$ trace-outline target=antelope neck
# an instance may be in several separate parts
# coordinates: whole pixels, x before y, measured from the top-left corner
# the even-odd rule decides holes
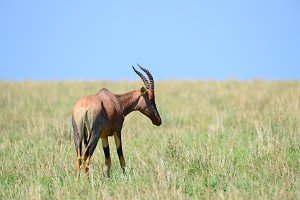
[[[137,110],[137,104],[139,99],[141,95],[141,94],[139,90],[135,90],[127,93],[115,95],[118,100],[121,106],[122,112],[124,116],[124,117],[133,111]]]

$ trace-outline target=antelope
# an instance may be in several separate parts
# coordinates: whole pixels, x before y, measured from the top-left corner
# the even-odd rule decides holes
[[[110,177],[111,160],[108,139],[109,136],[114,136],[115,143],[120,165],[124,174],[125,174],[125,161],[122,148],[121,130],[126,116],[133,111],[139,111],[150,119],[155,126],[160,126],[162,122],[155,103],[154,86],[154,81],[150,72],[145,68],[138,64],[137,64],[141,70],[147,74],[148,79],[140,72],[132,66],[132,67],[135,72],[142,80],[145,86],[141,87],[140,89],[122,94],[114,94],[104,88],[100,89],[95,95],[81,97],[75,104],[72,111],[72,123],[74,135],[74,142],[77,155],[76,166],[77,174],[79,177],[82,160],[85,161],[83,165],[86,177],[89,177],[89,164],[94,151],[100,138],[101,138],[105,159],[105,167],[104,172],[107,177]],[[82,155],[82,140],[85,145],[85,149]]]

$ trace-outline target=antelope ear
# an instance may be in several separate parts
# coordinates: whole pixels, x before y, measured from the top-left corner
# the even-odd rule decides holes
[[[143,86],[140,90],[141,94],[144,95],[146,94],[146,90]]]

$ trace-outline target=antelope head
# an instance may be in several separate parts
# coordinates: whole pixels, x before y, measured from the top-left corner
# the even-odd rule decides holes
[[[140,88],[141,95],[138,101],[138,103],[136,109],[138,110],[150,119],[154,125],[159,126],[160,126],[162,122],[158,111],[156,105],[155,100],[154,85],[154,81],[152,76],[150,72],[146,69],[138,64],[137,64],[141,70],[145,72],[147,74],[148,78],[148,79],[140,72],[137,70],[132,66],[134,71],[138,74],[144,83],[145,87]]]

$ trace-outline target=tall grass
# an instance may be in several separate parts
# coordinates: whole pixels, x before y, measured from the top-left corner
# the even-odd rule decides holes
[[[113,139],[109,139],[112,159],[111,179],[106,179],[103,174],[104,158],[101,145],[97,147],[92,159],[89,181],[82,177],[76,178],[75,165],[76,155],[73,142],[70,118],[72,106],[79,97],[95,93],[104,86],[115,93],[123,93],[143,86],[138,82],[0,82],[0,199],[187,199],[216,199],[300,199],[300,82],[277,82],[256,80],[244,82],[236,81],[197,81],[191,82],[164,81],[156,83],[156,101],[163,123],[161,127],[154,127],[148,119],[137,112],[130,114],[125,121],[123,131],[123,149],[127,165],[127,176],[123,175],[119,164]]]

